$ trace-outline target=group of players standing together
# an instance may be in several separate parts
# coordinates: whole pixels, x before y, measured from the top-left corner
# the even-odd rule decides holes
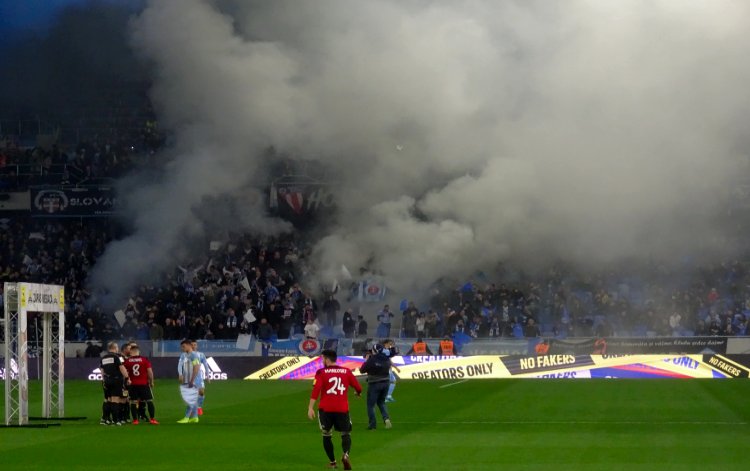
[[[120,351],[117,342],[109,342],[107,353],[102,356],[100,363],[104,394],[101,425],[122,425],[128,423],[138,425],[142,420],[154,425],[160,424],[155,417],[155,407],[153,401],[154,374],[151,363],[147,357],[141,355],[138,345],[133,342],[124,343]],[[205,384],[204,375],[209,369],[205,355],[197,351],[197,342],[184,339],[181,343],[182,352],[178,364],[178,373],[181,395],[187,406],[185,415],[178,423],[199,423],[199,416],[203,415],[203,404],[205,397]]]
[[[319,398],[317,417],[323,437],[323,446],[329,461],[329,469],[336,469],[337,465],[331,433],[335,430],[341,433],[342,455],[341,461],[345,470],[352,470],[350,458],[352,422],[349,415],[348,392],[349,386],[355,390],[358,398],[361,394],[362,388],[352,370],[337,364],[337,353],[332,350],[324,350],[321,354],[324,367],[319,369],[316,373],[308,408],[308,416],[311,421],[316,417],[314,407]],[[396,381],[391,369],[399,369],[391,363],[391,358],[399,354],[393,340],[386,340],[373,346],[365,356],[366,360],[359,368],[359,373],[367,375],[368,390],[367,394],[368,430],[375,430],[377,426],[376,405],[380,412],[386,429],[393,427],[385,402],[393,402],[392,396]]]
[[[149,359],[141,355],[137,344],[131,342],[124,344],[119,351],[117,342],[109,342],[107,353],[102,356],[100,364],[103,380],[104,398],[101,425],[122,425],[129,422],[137,426],[142,419],[157,426],[153,397],[154,373]],[[308,416],[312,421],[316,416],[314,405],[320,399],[317,416],[323,437],[323,447],[329,459],[329,468],[337,468],[332,437],[333,430],[340,432],[343,453],[341,461],[345,470],[352,470],[350,459],[352,425],[349,413],[348,396],[349,386],[354,389],[358,397],[362,394],[362,388],[352,370],[337,364],[337,353],[332,350],[324,350],[321,355],[324,367],[317,370],[308,409]],[[368,390],[367,394],[368,430],[375,430],[377,425],[375,407],[379,409],[386,429],[393,426],[385,403],[393,401],[392,395],[395,385],[395,376],[391,370],[398,368],[392,364],[391,358],[399,354],[393,340],[387,340],[375,345],[365,356],[366,360],[359,369],[359,373],[367,375]],[[184,339],[181,343],[182,352],[178,364],[178,374],[181,394],[186,406],[185,416],[178,423],[197,423],[202,415],[205,396],[204,372],[209,371],[206,356],[197,350],[197,342]]]

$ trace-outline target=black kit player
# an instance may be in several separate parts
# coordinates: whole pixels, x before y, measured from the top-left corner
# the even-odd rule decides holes
[[[105,401],[103,405],[103,409],[102,424],[111,425],[121,425],[125,422],[124,411],[126,407],[124,392],[125,385],[130,383],[129,375],[123,364],[120,354],[118,352],[118,346],[116,342],[110,342],[108,345],[108,352],[100,359],[100,369],[102,374],[104,394]]]
[[[332,438],[332,430],[340,431],[343,451],[342,462],[345,470],[351,470],[349,455],[351,444],[351,438],[350,434],[352,429],[347,395],[349,387],[353,387],[356,391],[358,398],[361,394],[362,387],[350,369],[336,364],[337,356],[336,352],[332,350],[324,350],[321,354],[324,366],[316,372],[313,389],[309,403],[308,416],[310,420],[314,420],[315,414],[314,406],[318,398],[321,398],[318,410],[319,425],[323,436],[323,447],[329,459],[329,468],[337,469]]]
[[[123,422],[131,422],[130,408],[128,404],[130,395],[129,388],[130,385],[124,385],[123,395],[123,400],[121,406],[122,410]],[[124,365],[127,358],[131,355],[130,350],[131,345],[135,342],[127,342],[122,345],[120,352],[120,357],[123,364]],[[135,420],[135,417],[131,418]]]
[[[155,418],[155,408],[153,402],[153,394],[152,389],[154,382],[154,378],[152,366],[148,358],[140,355],[139,347],[135,344],[130,344],[130,355],[125,361],[124,365],[131,379],[131,384],[129,390],[130,407],[131,411],[133,425],[138,425],[141,417],[145,418],[145,410],[148,406],[149,422],[154,425],[159,425]]]

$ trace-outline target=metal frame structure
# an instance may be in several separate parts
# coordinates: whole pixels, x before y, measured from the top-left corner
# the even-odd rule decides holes
[[[43,357],[42,376],[42,417],[49,418],[55,413],[57,417],[64,418],[64,287],[55,285],[44,285],[25,283],[4,283],[4,305],[5,311],[4,328],[5,350],[4,355],[5,377],[5,425],[28,425],[28,395],[28,312],[42,312],[43,340],[41,353]]]

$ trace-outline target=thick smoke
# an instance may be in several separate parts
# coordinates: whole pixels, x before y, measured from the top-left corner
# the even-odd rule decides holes
[[[386,275],[392,287],[418,291],[440,276],[461,277],[504,261],[533,265],[558,258],[590,265],[631,258],[675,260],[686,254],[731,253],[724,211],[729,191],[746,167],[746,143],[742,140],[748,113],[750,18],[747,3],[706,0],[621,1],[571,1],[560,4],[541,1],[285,1],[263,2],[188,0],[154,0],[133,23],[134,47],[153,63],[156,85],[152,93],[163,124],[177,134],[171,167],[164,181],[148,186],[132,204],[138,215],[135,235],[109,247],[94,276],[100,287],[131,289],[145,273],[164,268],[183,246],[184,234],[202,231],[194,210],[204,202],[262,180],[263,148],[271,144],[290,155],[314,156],[337,172],[338,220],[315,248],[315,263],[322,280],[335,275],[343,264],[353,268],[365,265]],[[284,227],[267,219],[260,204],[247,209],[254,229],[275,232]]]

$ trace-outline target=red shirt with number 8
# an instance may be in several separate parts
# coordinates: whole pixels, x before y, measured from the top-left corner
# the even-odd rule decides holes
[[[349,368],[338,366],[329,366],[320,369],[316,372],[311,399],[318,399],[320,396],[319,410],[327,412],[349,412],[347,392],[350,386],[354,388],[358,393],[362,393],[362,388],[357,379]]]
[[[140,356],[128,357],[124,362],[124,365],[128,372],[132,385],[141,386],[148,385],[148,369],[153,367],[147,357]]]

